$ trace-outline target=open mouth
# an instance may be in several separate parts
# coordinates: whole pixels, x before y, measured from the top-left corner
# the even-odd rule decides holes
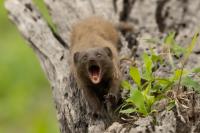
[[[89,77],[92,82],[92,83],[96,84],[100,83],[101,79],[101,71],[99,66],[97,65],[92,65],[90,66],[89,67]]]

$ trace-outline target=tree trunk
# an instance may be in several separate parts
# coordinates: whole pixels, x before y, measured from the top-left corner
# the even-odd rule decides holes
[[[37,55],[44,70],[51,84],[53,96],[57,113],[57,118],[60,124],[60,129],[61,133],[80,133],[89,132],[93,133],[104,132],[162,132],[166,133],[169,132],[199,132],[200,121],[197,121],[194,125],[184,126],[188,124],[181,121],[174,111],[165,111],[159,114],[156,118],[160,120],[157,125],[153,125],[153,117],[142,118],[135,122],[133,126],[126,126],[117,122],[110,125],[107,121],[99,119],[92,119],[88,113],[87,106],[85,103],[85,99],[81,91],[77,87],[76,82],[70,74],[68,61],[69,59],[69,46],[70,48],[69,35],[72,24],[73,24],[81,19],[94,15],[102,16],[114,23],[118,23],[121,21],[125,21],[134,25],[134,31],[131,35],[123,34],[122,37],[122,48],[119,54],[123,57],[130,57],[134,55],[140,55],[146,46],[144,39],[158,37],[162,39],[166,32],[173,30],[177,33],[176,39],[181,43],[187,43],[191,36],[198,27],[200,18],[200,0],[194,0],[191,1],[187,0],[45,0],[45,3],[53,20],[53,21],[57,28],[57,33],[49,26],[31,0],[5,0],[5,6],[8,11],[10,18],[18,28],[20,32],[29,43]],[[190,60],[188,67],[192,67],[196,65],[200,65],[200,47],[198,43],[192,56],[194,56],[196,60]],[[135,47],[137,47],[137,51],[133,51]]]

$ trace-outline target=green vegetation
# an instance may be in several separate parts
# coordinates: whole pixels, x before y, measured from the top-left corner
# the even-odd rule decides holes
[[[130,75],[132,79],[135,83],[135,86],[133,86],[127,81],[122,81],[122,85],[124,89],[129,89],[130,93],[127,99],[125,99],[123,104],[121,107],[120,112],[121,114],[130,115],[134,113],[142,116],[146,116],[157,110],[152,109],[152,105],[163,98],[167,98],[169,102],[168,108],[174,107],[174,99],[169,97],[165,94],[173,89],[180,89],[181,87],[185,87],[188,89],[193,89],[198,92],[200,92],[200,84],[194,79],[190,75],[195,74],[200,72],[200,68],[196,68],[192,70],[188,70],[184,68],[195,45],[198,37],[198,32],[194,35],[190,44],[185,49],[181,47],[176,43],[174,39],[175,33],[169,33],[164,40],[164,48],[166,52],[168,59],[169,59],[168,64],[172,69],[168,72],[171,76],[165,77],[154,75],[158,71],[162,71],[156,66],[160,65],[167,64],[162,55],[157,54],[151,49],[150,56],[146,53],[143,54],[143,66],[141,70],[136,67],[130,67]],[[181,57],[179,56],[183,55],[183,56],[180,62],[181,66],[179,69],[174,63],[173,56]]]
[[[39,64],[38,60],[32,50],[21,36],[14,25],[8,20],[6,11],[3,5],[4,0],[0,0],[0,54],[1,52],[0,61],[0,133],[59,133],[58,124],[56,118],[56,113],[54,107],[50,86],[44,75]],[[35,0],[39,5],[41,10],[45,10],[40,0]],[[46,12],[43,13],[46,14]]]

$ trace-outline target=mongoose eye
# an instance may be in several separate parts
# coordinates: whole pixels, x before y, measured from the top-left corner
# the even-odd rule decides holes
[[[97,57],[101,57],[102,55],[99,53],[96,54]]]
[[[88,60],[87,59],[87,55],[84,55],[83,58],[84,61]]]

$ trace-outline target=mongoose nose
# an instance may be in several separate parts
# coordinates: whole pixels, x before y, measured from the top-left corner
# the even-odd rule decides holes
[[[96,62],[95,59],[91,59],[90,58],[89,63],[93,65],[97,63]]]
[[[90,59],[89,62],[91,62],[91,63],[96,61],[94,59]]]

